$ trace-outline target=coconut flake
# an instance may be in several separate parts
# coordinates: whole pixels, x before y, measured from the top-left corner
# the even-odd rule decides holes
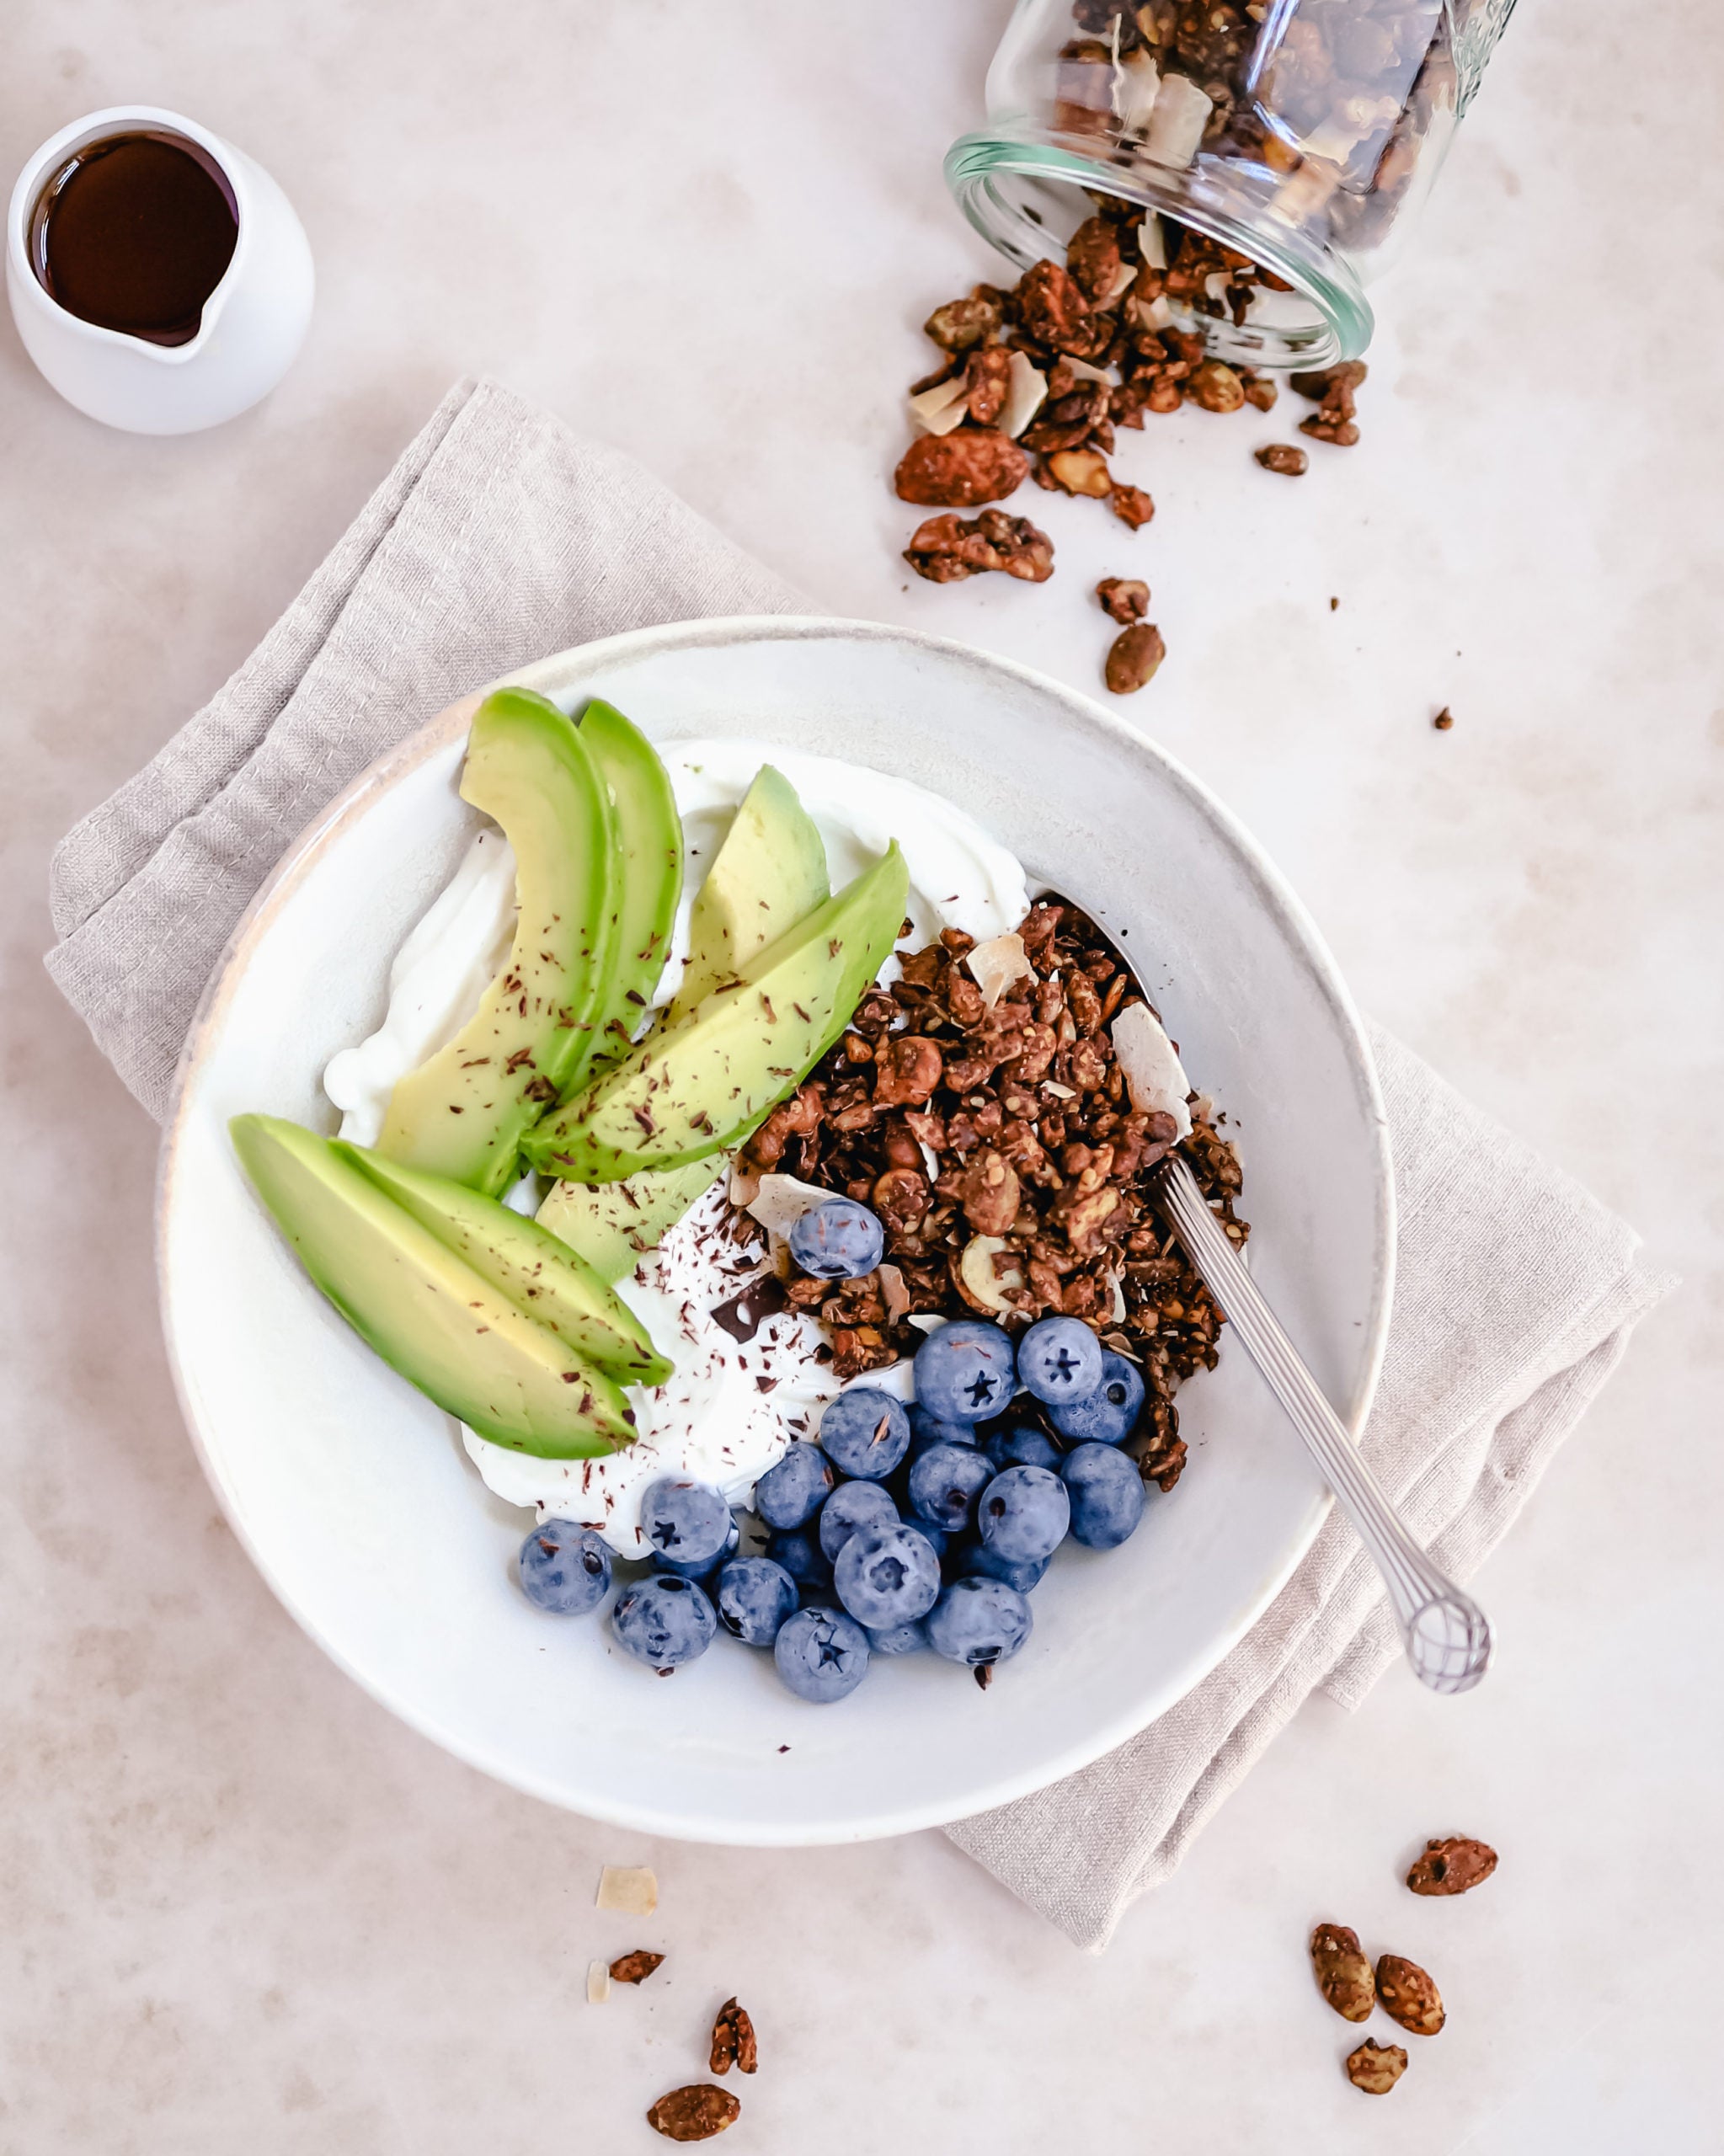
[[[1043,1083],[1043,1089],[1058,1099],[1064,1101],[1078,1097],[1075,1090],[1056,1081],[1046,1079]]]
[[[883,1262],[877,1269],[883,1299],[889,1321],[895,1322],[909,1314],[910,1297],[900,1268],[893,1263]]]
[[[1106,370],[1079,359],[1066,357],[1065,363],[1075,380],[1107,383],[1111,382],[1112,378]]]
[[[616,1867],[608,1865],[602,1866],[595,1900],[595,1908],[643,1916],[654,1913],[658,1901],[657,1876],[650,1867]]]
[[[1113,307],[1134,283],[1136,274],[1135,266],[1128,261],[1122,261],[1107,290],[1093,304],[1097,310],[1105,311]]]
[[[830,1200],[833,1194],[785,1173],[770,1172],[761,1176],[755,1193],[745,1209],[766,1229],[770,1237],[786,1238],[795,1222],[814,1207]]]
[[[601,1960],[590,1961],[586,1980],[586,1996],[589,2004],[601,2004],[610,1999],[611,1985],[608,1965]]]
[[[1120,1282],[1111,1270],[1105,1273],[1103,1277],[1110,1291],[1112,1299],[1111,1321],[1116,1325],[1122,1324],[1129,1313]]]
[[[935,1314],[923,1314],[910,1316],[907,1321],[910,1326],[930,1336],[951,1321],[944,1315]]]
[[[1144,261],[1154,268],[1165,270],[1167,266],[1164,233],[1159,216],[1152,211],[1146,214],[1138,229],[1140,250]]]
[[[1022,351],[1013,350],[1009,360],[1006,396],[998,423],[1001,430],[1014,440],[1030,423],[1043,403],[1046,392],[1046,378]]]
[[[908,398],[912,414],[926,432],[941,436],[955,430],[961,423],[967,411],[968,390],[966,376],[961,372],[958,376]]]
[[[1149,50],[1140,47],[1121,61],[1115,88],[1114,102],[1122,131],[1139,134],[1147,126],[1161,85],[1157,63]]]
[[[1113,1022],[1112,1037],[1116,1057],[1124,1076],[1134,1109],[1140,1113],[1164,1113],[1173,1118],[1178,1139],[1189,1136],[1193,1125],[1187,1097],[1192,1089],[1174,1046],[1156,1015],[1144,1004],[1135,1004],[1121,1011]]]
[[[975,1302],[996,1313],[1008,1313],[1013,1307],[1005,1291],[1008,1289],[1022,1289],[1026,1284],[1023,1274],[1014,1265],[1002,1274],[996,1273],[994,1262],[996,1254],[1010,1247],[1002,1237],[978,1234],[967,1243],[959,1262],[959,1272],[964,1288]]]
[[[757,1171],[743,1170],[739,1161],[733,1161],[729,1182],[729,1199],[733,1206],[744,1210],[750,1205],[759,1192],[762,1177]]]
[[[1018,980],[1034,975],[1021,934],[1012,932],[989,939],[973,947],[966,959],[968,968],[982,993],[985,1004],[990,1010],[997,1006],[1007,990]]]
[[[1161,84],[1145,135],[1145,154],[1153,162],[1179,169],[1188,166],[1198,151],[1214,101],[1187,77],[1170,76]]]

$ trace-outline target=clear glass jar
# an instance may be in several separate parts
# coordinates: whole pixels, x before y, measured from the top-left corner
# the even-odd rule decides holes
[[[1020,267],[1059,253],[1097,195],[1140,205],[1206,237],[1257,268],[1198,260],[1198,290],[1167,294],[1178,326],[1199,333],[1215,356],[1247,366],[1320,367],[1362,354],[1374,327],[1364,286],[1387,266],[1475,91],[1514,0],[1020,0],[987,78],[988,125],[954,143],[946,164],[948,184],[973,225]]]

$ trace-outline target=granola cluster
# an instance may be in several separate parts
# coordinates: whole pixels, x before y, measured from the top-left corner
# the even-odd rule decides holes
[[[886,1229],[886,1259],[873,1274],[841,1282],[792,1276],[787,1291],[793,1305],[817,1312],[830,1332],[835,1373],[846,1380],[913,1354],[923,1337],[910,1317],[984,1313],[1012,1326],[1054,1312],[1079,1317],[1142,1369],[1147,1398],[1134,1447],[1145,1477],[1170,1490],[1184,1464],[1172,1396],[1186,1376],[1215,1364],[1221,1315],[1155,1209],[1150,1176],[1177,1142],[1173,1118],[1133,1107],[1108,1029],[1121,1011],[1143,999],[1092,923],[1073,905],[1045,899],[1034,905],[1019,931],[1028,969],[990,1002],[967,963],[974,940],[955,930],[904,960],[899,979],[865,996],[846,1033],[797,1093],[769,1117],[739,1157],[743,1188],[762,1171],[780,1171],[869,1204]],[[1232,1146],[1201,1113],[1182,1149],[1230,1239],[1242,1244],[1249,1230],[1233,1210],[1242,1178]]]

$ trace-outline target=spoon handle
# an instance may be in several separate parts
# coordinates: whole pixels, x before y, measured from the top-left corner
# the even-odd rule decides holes
[[[1383,1489],[1214,1216],[1186,1161],[1171,1154],[1160,1170],[1159,1202],[1191,1261],[1297,1430],[1384,1577],[1414,1672],[1423,1684],[1441,1694],[1466,1691],[1483,1678],[1493,1650],[1491,1626],[1478,1606],[1435,1566],[1407,1533]]]

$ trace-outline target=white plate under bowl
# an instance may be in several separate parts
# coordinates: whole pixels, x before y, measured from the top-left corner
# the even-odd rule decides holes
[[[186,1049],[163,1161],[158,1246],[164,1326],[188,1422],[227,1517],[279,1597],[323,1649],[385,1705],[451,1752],[515,1785],[593,1817],[663,1834],[729,1843],[805,1844],[885,1835],[952,1820],[1030,1791],[1097,1758],[1175,1705],[1242,1635],[1308,1548],[1327,1496],[1238,1348],[1180,1396],[1188,1470],[1119,1552],[1063,1551],[1036,1595],[1033,1637],[986,1691],[931,1655],[881,1663],[847,1702],[817,1709],[786,1693],[766,1656],[721,1639],[700,1662],[663,1681],[616,1650],[604,1620],[553,1621],[533,1612],[510,1579],[513,1556],[531,1518],[490,1497],[462,1453],[455,1424],[374,1358],[310,1285],[243,1180],[226,1136],[229,1117],[255,1109],[332,1129],[318,1081],[327,1057],[376,1024],[391,955],[458,859],[477,818],[456,791],[472,699],[449,710],[360,778],[296,844],[250,910],[213,980]],[[1045,678],[938,638],[850,622],[764,619],[701,622],[622,635],[541,663],[518,677],[569,707],[606,696],[660,741],[716,734],[796,747],[900,774],[963,804],[1042,876],[1128,936],[1195,1081],[1224,1107],[1242,1147],[1254,1269],[1330,1396],[1356,1427],[1369,1401],[1387,1328],[1394,1242],[1387,1141],[1369,1050],[1314,928],[1246,835],[1188,774],[1113,717]]]

